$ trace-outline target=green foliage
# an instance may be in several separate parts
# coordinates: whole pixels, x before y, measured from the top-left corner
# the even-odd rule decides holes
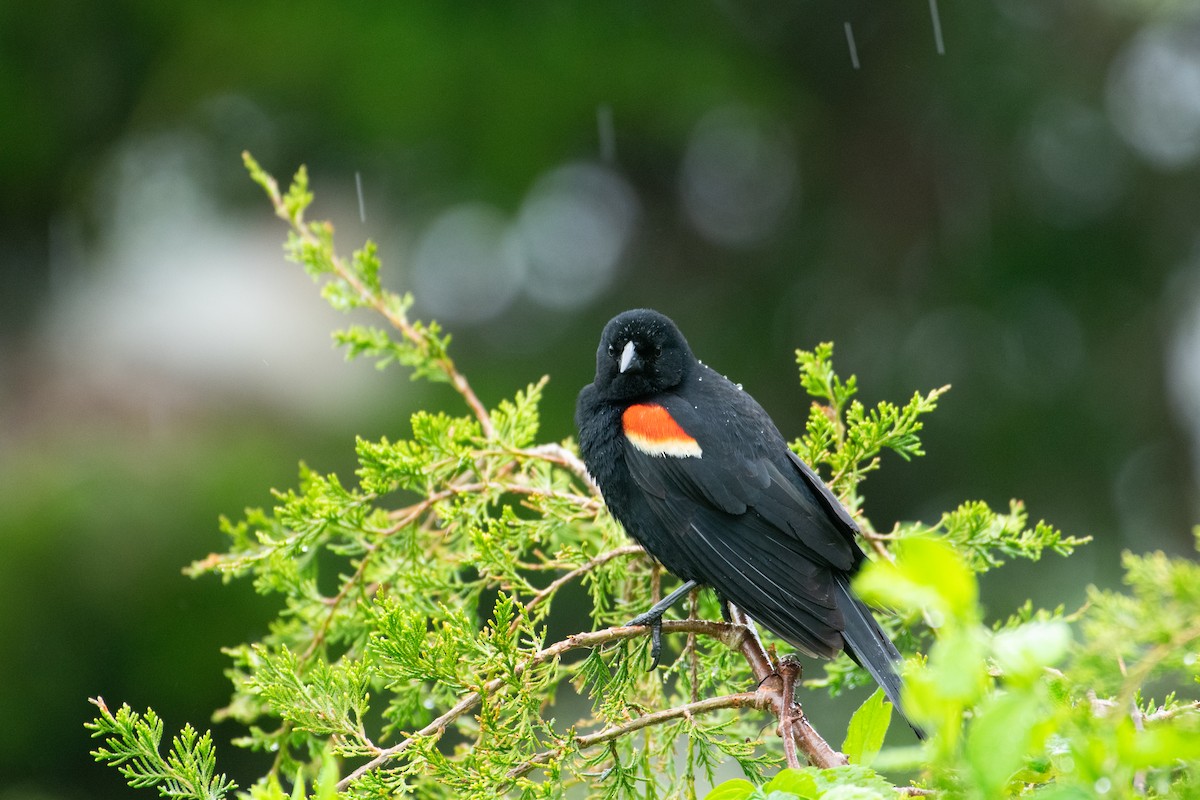
[[[917,434],[923,427],[922,416],[936,410],[938,398],[950,389],[947,385],[922,395],[918,391],[903,408],[885,400],[869,410],[853,397],[857,392],[857,377],[853,376],[843,382],[832,368],[833,344],[821,343],[814,351],[796,350],[801,385],[815,400],[811,407],[805,435],[792,444],[792,448],[810,465],[827,464],[833,472],[831,483],[841,490],[845,501],[854,511],[862,504],[857,492],[858,484],[880,465],[879,454],[886,448],[907,460],[924,454]]]
[[[879,688],[860,707],[851,718],[842,747],[842,752],[851,763],[869,766],[882,747],[892,716],[892,705],[885,701],[883,689]]]
[[[1130,594],[1091,588],[1088,593],[1088,611],[1082,622],[1083,632],[1094,645],[1081,655],[1080,668],[1086,670],[1086,679],[1102,695],[1121,694],[1126,702],[1133,699],[1133,691],[1147,680],[1157,680],[1162,674],[1183,673],[1194,681],[1200,674],[1200,564],[1169,558],[1161,552],[1141,556],[1126,552],[1123,556],[1126,583],[1130,588]],[[1200,547],[1200,527],[1195,533]]]
[[[487,408],[448,355],[449,339],[437,326],[408,319],[412,298],[383,289],[373,243],[344,260],[334,251],[332,226],[303,218],[312,197],[302,168],[286,193],[247,155],[246,164],[290,229],[285,253],[312,275],[333,307],[374,310],[391,330],[356,324],[334,335],[349,356],[405,365],[417,377],[449,383],[465,405],[465,414],[417,412],[401,436],[355,441],[358,464],[352,482],[302,466],[296,488],[274,492],[274,506],[220,522],[230,548],[193,563],[188,574],[252,580],[256,591],[280,599],[280,613],[260,640],[228,648],[233,697],[216,718],[236,720],[247,730],[234,744],[264,753],[266,774],[239,796],[259,800],[412,796],[435,798],[699,798],[723,765],[735,764],[745,777],[715,786],[708,798],[891,798],[897,786],[871,768],[908,775],[950,797],[1071,796],[1075,793],[1184,795],[1199,785],[1200,717],[1194,697],[1200,612],[1200,574],[1195,565],[1157,555],[1125,558],[1130,595],[1092,590],[1088,606],[1072,619],[1026,606],[995,629],[984,625],[976,576],[1011,559],[1070,554],[1083,541],[1029,520],[1019,501],[1002,514],[977,501],[963,504],[930,526],[906,522],[881,535],[862,514],[859,488],[886,448],[907,459],[922,453],[918,433],[945,388],[869,409],[854,399],[858,381],[840,379],[831,365],[832,345],[798,352],[801,384],[815,399],[804,436],[792,446],[812,464],[827,468],[830,485],[856,514],[873,560],[857,582],[864,595],[898,612],[882,620],[905,652],[920,652],[906,672],[905,712],[933,735],[921,746],[882,748],[892,712],[878,691],[856,711],[842,745],[851,764],[817,748],[805,750],[822,768],[776,770],[785,759],[745,627],[725,621],[711,592],[694,593],[684,618],[666,622],[663,668],[649,673],[646,630],[622,625],[662,594],[662,574],[608,517],[570,442],[538,443],[539,409],[546,378]],[[236,787],[216,770],[211,738],[185,725],[165,759],[158,752],[163,726],[152,710],[142,717],[124,707],[114,716],[97,700],[100,715],[88,727],[106,744],[93,755],[117,767],[133,786],[153,786],[170,797],[224,797]],[[809,683],[837,691],[865,680],[860,669],[842,657]],[[588,620],[550,612],[564,591],[587,598]]]
[[[880,761],[891,766],[927,767],[934,784],[948,793],[992,798],[1027,793],[1067,796],[1071,792],[1133,798],[1152,785],[1159,796],[1190,796],[1182,787],[1193,782],[1200,757],[1200,720],[1195,701],[1184,702],[1169,693],[1161,704],[1142,698],[1148,676],[1156,670],[1176,687],[1195,689],[1197,671],[1187,653],[1195,651],[1200,598],[1191,579],[1196,576],[1196,564],[1162,557],[1127,558],[1127,581],[1145,588],[1154,583],[1154,607],[1142,606],[1141,614],[1147,617],[1166,610],[1189,615],[1183,628],[1171,629],[1157,645],[1137,649],[1147,638],[1135,619],[1115,620],[1114,612],[1137,604],[1137,597],[1095,592],[1076,635],[1062,618],[1029,619],[994,632],[981,625],[977,603],[964,603],[962,587],[945,580],[947,562],[957,561],[958,574],[970,576],[967,560],[942,542],[930,540],[919,548],[900,548],[895,566],[878,562],[866,568],[857,586],[878,601],[915,610],[926,607],[917,600],[936,596],[933,606],[944,613],[937,640],[922,663],[912,663],[904,678],[907,713],[936,734],[924,748],[896,752]],[[1116,700],[1098,699],[1097,663],[1121,677],[1112,684]],[[1138,657],[1127,662],[1112,638],[1123,633],[1136,641],[1124,652]],[[1154,563],[1152,579],[1142,570],[1148,560]],[[1185,621],[1173,616],[1166,624]]]
[[[897,787],[868,768],[854,765],[821,769],[811,768],[799,769],[793,768],[781,770],[773,779],[758,787],[748,781],[737,779],[725,782],[713,788],[703,800],[893,800],[897,795]]]
[[[155,787],[162,797],[201,800],[218,800],[237,786],[223,775],[215,775],[215,751],[208,731],[200,737],[190,724],[186,724],[179,734],[172,739],[170,750],[164,759],[160,751],[163,729],[162,720],[149,708],[144,716],[132,711],[128,705],[122,705],[114,716],[100,697],[90,700],[99,710],[99,716],[86,725],[93,737],[104,739],[106,744],[91,753],[95,758],[116,767],[133,787]]]
[[[934,530],[967,558],[969,567],[978,574],[1004,564],[1001,556],[1016,557],[1037,560],[1046,549],[1063,556],[1071,555],[1075,548],[1090,541],[1090,537],[1068,537],[1043,521],[1038,521],[1033,527],[1028,526],[1028,515],[1020,501],[1012,500],[1007,514],[992,511],[983,501],[966,502],[943,516]],[[901,535],[912,535],[921,531],[919,527],[908,526]]]

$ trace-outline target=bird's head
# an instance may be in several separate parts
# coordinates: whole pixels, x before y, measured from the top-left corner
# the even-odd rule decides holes
[[[636,309],[621,313],[608,322],[603,331],[597,354],[597,368],[595,384],[602,397],[614,401],[633,400],[673,389],[683,382],[695,361],[687,342],[671,319],[653,310]]]

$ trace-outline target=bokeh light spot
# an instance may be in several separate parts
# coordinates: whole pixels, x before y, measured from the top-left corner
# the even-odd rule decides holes
[[[1119,133],[1146,161],[1163,168],[1177,169],[1194,161],[1200,153],[1200,31],[1195,27],[1155,27],[1142,30],[1127,46],[1110,67],[1107,90],[1107,106],[1109,117]]]
[[[782,125],[770,122],[743,107],[727,106],[711,111],[701,119],[692,132],[683,161],[680,185],[683,204],[689,220],[699,233],[711,241],[728,246],[750,246],[767,237],[777,226],[796,189],[797,170],[791,135]]]
[[[1124,192],[1128,177],[1127,156],[1101,113],[1078,102],[1062,98],[1055,98],[1043,104],[1034,115],[1024,138],[1022,173],[1027,196],[1032,206],[1050,221],[1065,227],[1071,227],[1092,221],[1111,211]]]
[[[415,295],[433,317],[468,323],[480,323],[496,317],[507,309],[520,289],[526,266],[509,235],[510,227],[505,216],[491,205],[472,203],[453,207],[440,214],[422,235],[415,252],[412,265]]]
[[[557,168],[540,179],[525,198],[518,216],[517,235],[528,269],[525,291],[536,303],[553,308],[563,309],[579,307],[593,300],[610,284],[621,257],[632,237],[638,213],[635,193],[625,180],[609,169],[588,163],[573,163]]]

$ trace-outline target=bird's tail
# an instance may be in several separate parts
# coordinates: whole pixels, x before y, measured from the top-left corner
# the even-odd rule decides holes
[[[842,612],[845,626],[843,636],[846,653],[858,664],[866,669],[882,689],[897,711],[904,714],[900,700],[901,682],[898,671],[902,657],[894,645],[875,619],[868,607],[852,593],[850,586],[850,576],[840,573],[837,577],[838,605]],[[924,732],[905,717],[920,740],[925,738]]]

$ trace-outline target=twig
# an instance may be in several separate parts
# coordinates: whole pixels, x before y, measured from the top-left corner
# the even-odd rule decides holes
[[[1200,701],[1195,701],[1169,709],[1164,707],[1144,717],[1145,721],[1155,722],[1169,719],[1180,714],[1200,710]]]
[[[337,595],[327,602],[329,608],[321,625],[315,632],[309,645],[300,657],[300,663],[305,663],[317,650],[325,639],[334,618],[341,604],[349,594],[352,588],[358,585],[365,573],[367,565],[374,551],[367,551],[361,558],[354,574],[345,581]]]
[[[378,768],[401,755],[419,740],[429,737],[439,738],[450,724],[479,704],[483,697],[499,691],[510,678],[505,676],[490,681],[477,690],[465,695],[457,704],[424,727],[393,746],[382,750],[376,756],[353,771],[338,783],[337,788],[343,791],[355,780],[371,770]],[[533,654],[527,661],[514,668],[513,676],[519,677],[529,669],[574,649],[589,648],[646,635],[648,626],[622,626],[574,634]],[[717,639],[730,646],[742,636],[735,625],[705,620],[672,620],[662,622],[664,632],[695,632]]]
[[[1131,699],[1130,704],[1130,713],[1134,726],[1136,732],[1140,734],[1144,732],[1144,716],[1135,699]],[[1135,791],[1138,795],[1144,795],[1146,791],[1146,785],[1147,777],[1145,769],[1139,769],[1134,774],[1132,784]]]
[[[688,656],[691,696],[693,702],[699,701],[699,658],[696,646],[697,638],[695,633],[688,633],[685,647],[685,651]],[[699,601],[699,590],[694,590],[689,597],[689,610],[688,619],[697,619]]]
[[[721,696],[697,701],[647,714],[618,725],[611,726],[596,733],[574,737],[575,746],[581,749],[603,744],[644,728],[684,717],[730,708],[752,707],[762,709],[769,708],[770,701],[766,694],[760,691],[753,691]],[[522,776],[540,764],[544,764],[560,754],[562,750],[547,750],[535,755],[520,765],[509,771],[508,777],[515,778]]]
[[[744,628],[746,633],[742,640],[737,647],[748,661],[755,679],[761,683],[775,674],[775,666],[758,636],[754,622],[735,605],[729,604],[729,609],[731,622]]]
[[[516,483],[505,483],[490,481],[465,483],[450,483],[447,488],[429,495],[412,505],[390,511],[387,515],[396,522],[383,533],[388,534],[395,533],[414,521],[431,508],[436,503],[463,494],[477,493],[490,489],[510,494],[561,499],[576,503],[582,508],[590,511],[599,510],[599,501],[589,497]]]
[[[1200,622],[1172,635],[1169,641],[1159,643],[1143,656],[1133,669],[1127,671],[1124,663],[1119,654],[1117,656],[1121,671],[1126,680],[1121,692],[1119,704],[1127,706],[1134,701],[1134,693],[1137,687],[1142,686],[1153,671],[1175,648],[1183,646],[1200,637]]]
[[[801,765],[797,756],[796,739],[792,732],[795,723],[801,714],[796,703],[794,693],[795,683],[801,672],[800,664],[792,658],[785,657],[778,663],[776,671],[780,678],[781,688],[779,723],[779,734],[783,741],[785,760],[789,768],[799,769]]]
[[[799,749],[811,765],[822,768],[841,766],[849,763],[844,755],[832,748],[808,721],[802,709],[797,708],[792,734]],[[736,627],[746,632],[737,646],[750,665],[755,677],[762,683],[770,681],[780,682],[774,666],[755,630],[753,623],[741,610],[730,604],[730,615]],[[772,709],[777,716],[782,716],[783,708],[782,686],[775,693]]]
[[[277,180],[257,169],[277,216],[290,225],[292,230],[304,243],[320,252],[328,251],[329,265],[338,278],[344,281],[371,308],[381,315],[411,343],[420,349],[426,342],[425,337],[411,324],[397,303],[389,303],[385,295],[377,294],[368,289],[351,269],[347,267],[345,261],[328,247],[328,243],[316,235],[300,213],[294,215],[280,192]],[[458,371],[449,356],[443,356],[435,362],[478,419],[485,437],[489,439],[495,439],[496,430],[488,412],[470,386],[464,375]],[[243,153],[243,159],[250,163],[249,153]]]
[[[534,595],[526,605],[527,611],[546,600],[565,584],[605,563],[616,558],[629,555],[637,555],[645,552],[641,545],[625,545],[598,555],[582,565],[560,576]],[[517,626],[519,620],[514,620],[513,627]]]
[[[894,528],[892,533],[886,534],[881,534],[874,530],[864,518],[859,524],[860,532],[863,540],[867,542],[877,555],[888,562],[895,563],[895,557],[883,542],[897,538],[898,525]]]
[[[552,462],[567,468],[577,475],[590,489],[596,497],[600,496],[599,488],[592,478],[582,460],[564,446],[551,443],[516,451],[515,454],[531,456]]]

